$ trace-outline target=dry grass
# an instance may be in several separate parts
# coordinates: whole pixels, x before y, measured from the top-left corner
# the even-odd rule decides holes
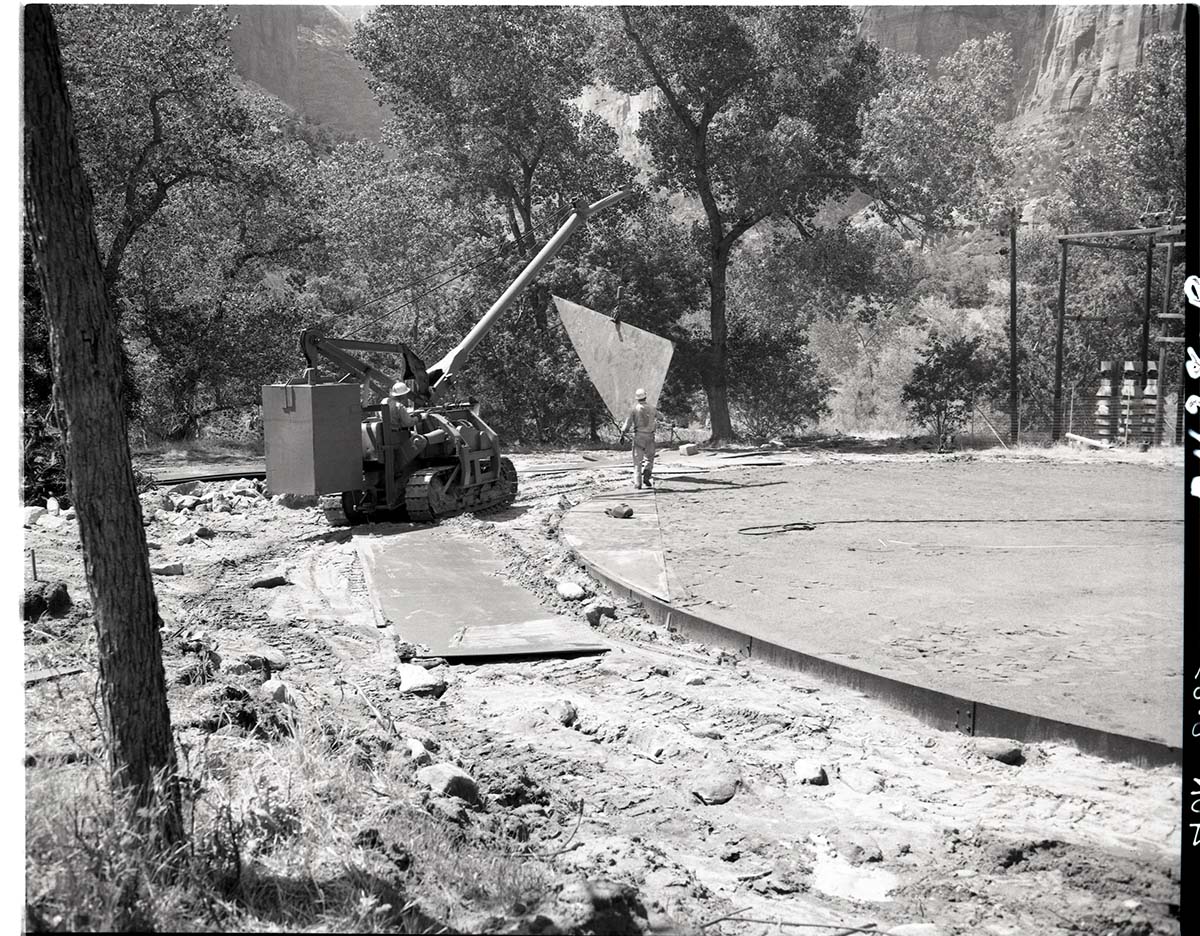
[[[465,915],[513,918],[538,903],[550,888],[550,870],[541,862],[512,855],[517,844],[481,830],[482,822],[460,828],[428,814],[405,759],[378,747],[365,756],[362,734],[347,724],[311,717],[295,727],[293,735],[272,743],[223,732],[204,736],[198,747],[180,746],[187,842],[172,849],[160,849],[108,787],[104,771],[95,761],[27,770],[27,925],[30,930],[303,930],[345,932],[428,932],[443,929]]]

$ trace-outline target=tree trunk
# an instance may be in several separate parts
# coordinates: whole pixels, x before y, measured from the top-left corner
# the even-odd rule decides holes
[[[169,843],[182,837],[174,748],[166,695],[157,606],[128,444],[126,418],[122,405],[120,347],[106,290],[92,216],[92,196],[80,162],[69,99],[63,75],[55,26],[48,5],[29,5],[24,12],[25,211],[39,282],[46,301],[55,384],[65,421],[68,477],[81,535],[83,557],[96,628],[102,714],[114,789],[131,792],[136,806],[154,807],[162,837]],[[156,797],[155,780],[165,780],[164,797]]]
[[[710,286],[711,295],[710,314],[710,327],[711,335],[704,384],[710,412],[712,442],[732,441],[734,437],[729,411],[728,398],[727,359],[726,278],[729,256],[728,249],[717,248],[713,251]]]

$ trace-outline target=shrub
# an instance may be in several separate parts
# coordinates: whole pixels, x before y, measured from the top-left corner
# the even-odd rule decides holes
[[[930,338],[902,393],[902,400],[908,405],[914,421],[933,429],[943,448],[951,436],[963,425],[977,399],[994,380],[997,368],[995,355],[984,348],[982,337],[956,337],[944,343],[935,332]]]

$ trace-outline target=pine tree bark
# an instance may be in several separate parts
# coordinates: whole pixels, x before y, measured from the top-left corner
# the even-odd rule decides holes
[[[174,746],[167,704],[157,606],[132,466],[122,396],[119,340],[107,292],[93,221],[91,192],[80,161],[68,91],[63,76],[56,29],[49,5],[29,5],[24,10],[23,37],[24,81],[24,186],[25,222],[32,242],[38,281],[45,299],[55,383],[65,422],[68,480],[80,530],[84,562],[97,635],[102,716],[114,789],[130,792],[134,806],[153,806],[166,842],[182,837]]]

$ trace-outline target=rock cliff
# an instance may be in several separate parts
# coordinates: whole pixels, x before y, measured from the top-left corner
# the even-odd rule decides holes
[[[885,47],[920,55],[935,63],[967,40],[998,32],[1010,33],[1018,65],[1006,132],[1018,145],[1018,174],[1035,194],[1048,188],[1064,154],[1076,144],[1080,123],[1099,94],[1140,62],[1146,38],[1161,31],[1182,31],[1184,5],[1095,4],[1047,6],[862,6],[864,33]],[[354,20],[364,15],[370,6],[271,6],[234,6],[239,22],[231,41],[239,73],[262,86],[310,119],[354,135],[376,140],[387,111],[374,102],[362,69],[346,50]],[[581,99],[584,106],[605,117],[616,129],[624,152],[637,164],[645,166],[645,157],[634,135],[641,113],[657,99],[649,92],[629,98],[592,88]]]
[[[346,50],[353,33],[353,21],[361,15],[365,7],[298,6],[294,5],[249,5],[230,8],[238,23],[231,36],[231,49],[238,72],[246,79],[253,81],[311,120],[350,135],[378,141],[387,111],[376,103],[366,83],[366,72]]]

